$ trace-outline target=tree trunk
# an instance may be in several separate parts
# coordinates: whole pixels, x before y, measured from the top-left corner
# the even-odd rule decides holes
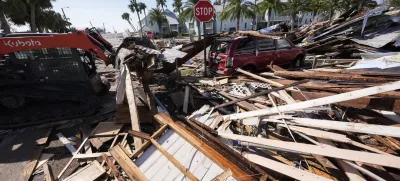
[[[37,32],[36,27],[36,8],[35,3],[32,3],[31,6],[30,21],[31,32],[34,33],[36,33]]]
[[[159,23],[157,23],[159,29],[159,33],[162,34],[161,23],[160,21]]]
[[[240,13],[238,13],[236,19],[237,19],[236,30],[237,31],[241,30],[240,29]]]
[[[146,26],[149,26],[147,21],[147,17],[146,10],[144,8],[145,20]]]
[[[139,20],[140,30],[143,36],[142,25],[140,20],[140,16],[138,11],[136,11],[137,15]]]
[[[132,23],[128,20],[127,20],[133,30],[134,33],[136,30]]]
[[[316,16],[317,12],[315,11],[313,11],[312,22],[313,22]]]
[[[293,13],[291,15],[291,30],[294,30],[294,26],[296,15],[297,14]]]
[[[2,9],[0,9],[0,23],[1,27],[4,31],[4,32],[8,34],[11,33],[10,27],[5,16],[4,11],[3,13]]]
[[[201,40],[201,32],[200,21],[196,20],[196,22],[198,30],[198,40]],[[206,33],[204,32],[203,32],[204,34]]]
[[[223,22],[220,18],[221,23],[220,21],[220,32],[222,32],[222,28]],[[223,10],[225,7],[225,1],[227,0],[223,0]]]
[[[271,21],[272,10],[270,7],[268,10],[268,14],[267,27],[269,27],[271,23],[270,21]]]

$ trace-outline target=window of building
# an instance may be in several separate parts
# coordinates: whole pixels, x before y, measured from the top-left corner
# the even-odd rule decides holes
[[[287,40],[283,39],[278,39],[277,42],[277,49],[290,49],[291,47],[291,45]]]

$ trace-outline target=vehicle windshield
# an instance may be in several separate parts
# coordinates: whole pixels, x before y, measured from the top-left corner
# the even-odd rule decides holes
[[[215,41],[215,42],[211,48],[210,51],[212,53],[227,53],[227,49],[228,51],[230,47],[232,43],[233,42],[225,41]]]

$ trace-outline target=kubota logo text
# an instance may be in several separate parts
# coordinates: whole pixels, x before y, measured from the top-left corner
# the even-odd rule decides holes
[[[21,47],[30,46],[40,46],[41,44],[41,42],[39,41],[35,41],[31,39],[26,41],[17,40],[16,42],[16,40],[12,41],[14,40],[3,41],[4,45],[10,47],[16,47],[23,46]]]

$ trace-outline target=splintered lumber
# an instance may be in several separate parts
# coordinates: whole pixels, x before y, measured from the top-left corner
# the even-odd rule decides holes
[[[136,137],[148,140],[152,139],[151,138],[151,136],[149,134],[133,130],[130,130],[128,133],[133,136]]]
[[[263,145],[268,146],[286,149],[289,150],[294,150],[303,152],[313,154],[335,158],[343,159],[345,160],[356,161],[374,164],[390,167],[396,168],[400,168],[400,157],[393,156],[389,155],[378,154],[365,152],[342,149],[334,147],[330,147],[291,142],[281,141],[254,137],[237,135],[228,133],[219,132],[219,137],[235,140]]]
[[[79,181],[83,180],[88,181],[93,181],[97,179],[101,176],[106,172],[105,170],[96,159],[88,165],[81,169],[80,169],[68,177],[62,180],[65,181]]]
[[[339,94],[322,98],[292,104],[276,107],[278,108],[271,108],[263,109],[241,113],[226,115],[224,117],[225,120],[231,120],[242,119],[250,117],[256,117],[274,114],[276,114],[280,112],[293,111],[299,110],[312,107],[321,106],[328,104],[331,104],[339,102],[351,100],[363,97],[389,91],[400,89],[400,81],[385,84],[378,86],[363,89],[346,93]]]
[[[216,108],[217,109],[223,107],[227,105],[232,105],[229,103],[233,102],[241,108],[247,111],[257,110],[258,108],[246,101],[237,101],[238,99],[232,97],[229,93],[222,91],[219,92],[219,94],[228,99],[233,100],[233,101],[228,102],[229,104],[224,103],[224,104],[217,105],[214,109]],[[210,110],[212,109],[214,108],[210,108]]]
[[[90,138],[89,140],[94,147],[98,149],[103,145],[103,143],[108,141],[114,138],[120,131],[124,124],[117,124],[113,122],[102,122],[100,123],[99,123],[93,135],[94,135],[94,138]]]
[[[337,84],[320,82],[310,82],[312,81],[304,83],[297,85],[297,87],[302,88],[317,90],[333,92],[342,93],[353,91],[361,89],[362,88],[357,88],[353,86],[349,87],[345,85],[341,85]],[[389,91],[387,92],[386,92],[374,95],[375,96],[379,97],[392,98],[400,98],[400,92],[398,91]],[[277,82],[286,85],[296,82],[297,81],[291,80],[285,80],[275,79],[273,80]]]
[[[148,181],[148,180],[139,168],[135,165],[133,161],[128,157],[120,146],[121,145],[117,145],[112,148],[109,151],[117,162],[125,172],[131,180],[137,180],[144,181]]]
[[[239,68],[236,71],[244,74],[257,79],[265,82],[271,84],[271,85],[277,87],[281,87],[285,85],[278,83],[274,81],[272,81],[268,79],[262,77],[251,73],[243,70]]]
[[[56,134],[59,139],[71,153],[72,154],[76,153],[76,149],[65,136],[61,133],[58,133]]]
[[[148,139],[142,146],[142,147],[136,150],[135,150],[133,154],[129,156],[131,159],[135,159],[136,158],[146,149],[150,146],[151,146],[151,143]],[[165,132],[165,131],[168,127],[168,125],[164,125],[156,131],[156,132],[150,137],[154,139],[160,136],[161,136],[161,134]]]
[[[268,90],[258,93],[252,94],[252,95],[237,99],[233,100],[229,102],[218,105],[213,108],[216,109],[227,106],[234,104],[238,102],[244,101],[249,99],[268,94],[272,92],[274,92],[285,89],[291,87],[307,82],[309,80],[304,80],[296,82],[295,82],[291,84],[282,86],[280,87]]]
[[[151,142],[157,149],[159,151],[176,167],[190,180],[194,181],[198,181],[200,179],[198,179],[186,168],[176,159],[163,147],[155,140],[154,139],[150,139]]]
[[[226,170],[222,173],[218,175],[214,178],[210,181],[225,181],[228,177],[232,176],[232,172],[229,168],[228,170]]]
[[[332,74],[333,73],[315,72],[308,72],[288,71],[277,71],[273,73],[275,74],[273,75],[291,79],[309,79],[330,80],[341,80],[352,81],[367,82],[384,83],[399,80],[397,79],[391,78],[371,77],[364,76],[351,74],[342,74],[338,73]]]
[[[303,170],[272,160],[252,153],[247,152],[243,152],[242,155],[251,161],[257,164],[265,167],[275,171],[282,174],[286,175],[297,180],[304,181],[316,180],[323,181],[328,181],[332,180]]]
[[[54,181],[54,178],[53,173],[50,166],[46,163],[43,165],[44,177],[44,181]]]
[[[118,181],[125,181],[125,179],[120,173],[116,167],[114,163],[107,155],[103,154],[101,155],[103,159],[107,164],[111,170],[111,173],[112,171],[114,177],[118,179]]]
[[[400,99],[386,98],[380,97],[367,96],[363,97],[347,101],[332,103],[340,106],[351,107],[361,109],[372,109],[383,110],[387,111],[400,112]],[[292,91],[290,91],[290,92],[294,99],[304,101],[310,99],[315,99],[327,97],[331,96],[336,95],[335,93],[323,92]],[[306,95],[307,99],[305,97]]]
[[[276,121],[276,119],[288,119],[286,124],[293,124],[316,128],[329,129],[343,131],[362,133],[368,134],[388,136],[396,137],[400,137],[400,127],[393,126],[389,126],[370,124],[358,123],[348,122],[336,121],[316,119],[304,118],[296,118],[285,116],[274,116],[273,119],[263,119],[262,122]]]
[[[233,173],[233,177],[236,179],[243,180],[255,180],[255,178],[254,178],[246,172],[240,168],[230,160],[225,157],[220,153],[216,150],[210,146],[203,140],[197,137],[182,126],[176,123],[167,115],[163,113],[155,114],[155,118],[160,122],[166,124],[176,133],[183,138],[201,152],[214,162],[223,169],[231,169]]]
[[[127,65],[125,65],[125,69],[127,70],[126,79],[126,96],[128,101],[129,107],[130,116],[131,120],[132,130],[139,131],[141,131],[140,126],[136,104],[135,96],[133,90],[132,82],[131,78],[131,74]],[[139,149],[142,145],[142,142],[140,138],[134,138],[135,149]]]
[[[340,134],[331,132],[314,129],[296,126],[292,126],[288,127],[293,131],[298,132],[304,133],[304,134],[315,137],[320,138],[332,140],[334,141],[347,143],[358,147],[363,148],[370,151],[382,154],[387,154],[388,156],[388,153],[381,151],[377,149],[363,144],[352,140],[345,135]],[[283,125],[282,125],[282,127],[287,127]]]

